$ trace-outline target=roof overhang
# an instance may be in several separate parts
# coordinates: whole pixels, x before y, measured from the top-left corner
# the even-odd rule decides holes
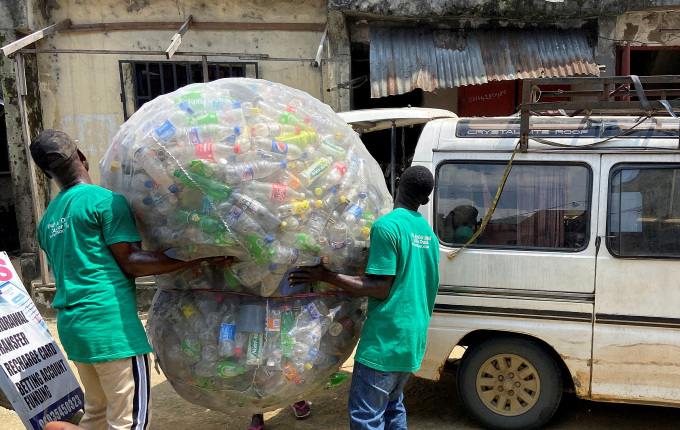
[[[436,109],[412,107],[407,107],[403,108],[385,108],[358,110],[337,113],[341,118],[356,129],[366,132],[388,129],[394,124],[398,127],[406,127],[426,123],[434,119],[443,118],[457,118],[456,114],[447,110],[441,109]]]

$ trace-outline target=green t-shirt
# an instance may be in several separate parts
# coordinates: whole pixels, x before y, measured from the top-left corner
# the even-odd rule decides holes
[[[143,326],[137,315],[135,282],[122,272],[108,246],[120,242],[137,242],[141,240],[136,228],[134,216],[127,202],[123,196],[94,185],[81,184],[61,191],[49,205],[37,228],[38,242],[47,255],[55,276],[56,291],[53,306],[58,312],[57,323],[60,339],[69,359],[84,363],[104,362],[151,352]]]
[[[394,281],[388,298],[384,300],[369,298],[367,316],[355,357],[356,361],[375,369],[387,372],[413,372],[419,369],[425,350],[427,338],[427,329],[433,309],[439,282],[439,242],[425,219],[417,212],[399,208],[378,219],[372,227],[370,236],[371,244],[366,274],[395,275]]]

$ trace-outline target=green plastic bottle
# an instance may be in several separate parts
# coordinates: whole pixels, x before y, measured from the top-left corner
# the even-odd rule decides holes
[[[223,361],[218,363],[217,368],[217,375],[223,378],[228,378],[244,374],[245,372],[245,367],[229,361]]]
[[[342,383],[349,378],[347,374],[339,373],[336,372],[331,375],[330,374],[330,379],[327,385],[326,384],[326,389],[329,389],[341,384]]]
[[[211,178],[203,176],[194,172],[189,172],[188,176],[182,170],[175,170],[174,176],[180,179],[183,184],[190,188],[196,189],[200,190],[209,196],[219,200],[227,200],[232,192],[232,187],[217,181]]]
[[[281,306],[281,314],[280,316],[281,320],[280,324],[281,342],[284,356],[289,358],[296,341],[292,338],[289,334],[293,327],[295,322],[295,317],[291,306],[286,304]]]

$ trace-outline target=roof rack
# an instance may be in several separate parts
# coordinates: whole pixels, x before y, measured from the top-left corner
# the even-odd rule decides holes
[[[680,111],[680,75],[637,76],[631,75],[615,77],[540,78],[532,78],[523,80],[522,102],[519,107],[520,115],[520,151],[526,152],[530,135],[530,115],[564,115],[569,116],[601,114],[639,116],[651,117],[657,114],[668,115],[677,118],[676,113]],[[569,85],[585,88],[573,90],[541,90],[540,85]],[[570,98],[570,101],[539,102],[541,97],[559,97]],[[673,85],[677,88],[657,88],[663,85]],[[638,101],[631,101],[630,97],[636,97]],[[650,96],[659,100],[649,100]],[[668,97],[676,97],[670,101]],[[631,83],[634,89],[631,93]]]

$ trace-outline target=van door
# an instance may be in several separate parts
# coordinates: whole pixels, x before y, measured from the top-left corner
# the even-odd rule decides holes
[[[594,336],[593,345],[592,398],[596,400],[609,400],[667,404],[680,403],[680,177],[680,154],[607,154],[602,156],[601,194],[598,235],[601,243],[597,259]]]

